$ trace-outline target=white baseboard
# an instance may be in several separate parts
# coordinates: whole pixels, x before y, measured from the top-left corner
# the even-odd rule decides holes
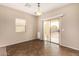
[[[79,52],[79,49],[77,48],[72,47],[68,45],[69,46],[61,44],[59,45],[70,48],[74,50],[78,50]]]
[[[34,39],[30,39],[30,40],[19,41],[14,43],[13,41],[13,43],[9,43],[0,45],[0,47],[5,47],[11,45],[17,44],[28,41],[32,40]]]

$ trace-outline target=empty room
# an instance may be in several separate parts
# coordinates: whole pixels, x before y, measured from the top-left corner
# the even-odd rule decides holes
[[[77,3],[0,3],[0,56],[79,56],[79,4]]]

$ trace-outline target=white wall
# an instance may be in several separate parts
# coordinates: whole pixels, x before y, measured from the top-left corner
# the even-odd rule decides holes
[[[36,17],[31,15],[24,12],[23,12],[16,10],[3,6],[0,5],[0,47],[1,47],[14,44],[22,42],[31,40],[36,39],[37,30],[36,26],[37,27],[36,23],[37,23],[36,19],[37,21]],[[16,26],[15,28],[15,22],[16,18],[19,18],[27,20],[26,21],[26,30],[25,31],[27,32],[20,33],[16,33],[15,30]]]

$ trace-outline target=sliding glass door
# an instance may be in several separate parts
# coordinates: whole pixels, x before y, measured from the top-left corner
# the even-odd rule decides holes
[[[55,19],[45,20],[43,25],[45,25],[43,27],[44,31],[43,29],[44,33],[44,40],[49,41],[54,43],[58,43],[59,45],[59,41],[60,31],[60,18]]]

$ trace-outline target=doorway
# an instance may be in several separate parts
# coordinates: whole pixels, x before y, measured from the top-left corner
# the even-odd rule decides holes
[[[60,18],[54,18],[56,19],[44,20],[43,23],[43,32],[44,40],[47,41],[59,44],[60,38]]]

